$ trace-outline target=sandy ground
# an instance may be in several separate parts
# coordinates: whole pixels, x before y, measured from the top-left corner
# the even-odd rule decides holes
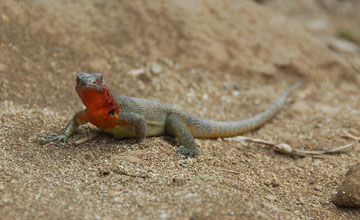
[[[360,30],[360,4],[356,1],[322,1],[318,0],[294,1],[269,0],[257,1],[211,1],[207,0],[129,1],[68,0],[54,1],[43,0],[29,1],[1,0],[0,5],[0,214],[2,219],[360,219],[359,210],[337,208],[330,201],[349,167],[360,161],[360,148],[358,144],[344,153],[320,157],[292,157],[275,153],[272,148],[257,144],[219,139],[211,140],[196,140],[200,153],[199,158],[183,160],[176,152],[176,142],[170,137],[154,137],[141,144],[134,144],[133,140],[117,140],[106,134],[80,145],[75,145],[75,141],[98,132],[92,125],[82,126],[67,144],[40,145],[37,136],[58,134],[77,110],[83,109],[74,89],[77,72],[101,72],[114,92],[124,95],[154,99],[174,106],[195,115],[217,120],[233,120],[251,116],[265,109],[287,88],[299,80],[305,84],[293,94],[281,112],[265,126],[244,135],[289,144],[295,148],[308,150],[329,149],[353,142],[341,137],[344,130],[360,136],[360,106],[359,97],[360,49],[355,44],[349,47],[337,47],[337,29],[344,27]]]

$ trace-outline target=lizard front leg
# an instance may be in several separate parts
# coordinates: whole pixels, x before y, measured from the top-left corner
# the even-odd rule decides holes
[[[84,124],[88,122],[85,112],[87,110],[83,110],[76,113],[71,120],[67,125],[62,134],[53,136],[42,136],[40,137],[44,137],[46,140],[41,143],[44,144],[51,142],[55,142],[58,143],[62,141],[65,143],[68,138],[76,131],[79,126],[79,125]]]
[[[166,131],[168,134],[176,137],[180,146],[177,152],[177,153],[181,154],[185,156],[185,158],[190,157],[194,157],[198,155],[198,151],[195,143],[194,138],[190,131],[185,127],[180,117],[174,114],[172,114],[167,117],[166,122]]]
[[[120,112],[118,115],[120,121],[124,122],[127,125],[131,125],[135,126],[136,138],[138,143],[145,141],[146,137],[147,128],[146,123],[144,116],[140,115],[140,114],[132,112]]]

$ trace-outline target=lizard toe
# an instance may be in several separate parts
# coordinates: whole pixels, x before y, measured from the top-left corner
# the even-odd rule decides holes
[[[183,155],[184,155],[184,159],[191,157],[195,157],[198,156],[198,151],[195,149],[191,149],[183,147],[185,146],[180,146],[176,153]]]
[[[40,138],[45,138],[45,140],[40,143],[43,144],[43,145],[51,142],[55,142],[57,144],[61,142],[62,140],[65,144],[66,140],[66,139],[65,135],[59,135],[55,136],[40,136]]]

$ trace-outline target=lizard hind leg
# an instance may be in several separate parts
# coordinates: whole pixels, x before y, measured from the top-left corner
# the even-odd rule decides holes
[[[190,157],[194,157],[198,155],[198,151],[195,143],[194,138],[190,131],[186,128],[183,122],[179,116],[175,114],[171,114],[167,117],[166,122],[166,133],[177,138],[178,143],[180,147],[179,148],[177,152],[177,153],[181,154],[185,156],[185,158]]]

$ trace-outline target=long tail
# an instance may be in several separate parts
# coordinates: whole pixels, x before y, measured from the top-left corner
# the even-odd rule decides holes
[[[253,117],[247,119],[236,121],[232,121],[226,122],[209,120],[194,116],[189,116],[186,125],[195,138],[208,138],[227,137],[239,135],[248,131],[250,131],[259,127],[268,121],[276,115],[280,110],[284,106],[286,99],[291,92],[301,85],[301,82],[298,82],[291,87],[286,91],[268,108],[264,111],[258,114]]]

